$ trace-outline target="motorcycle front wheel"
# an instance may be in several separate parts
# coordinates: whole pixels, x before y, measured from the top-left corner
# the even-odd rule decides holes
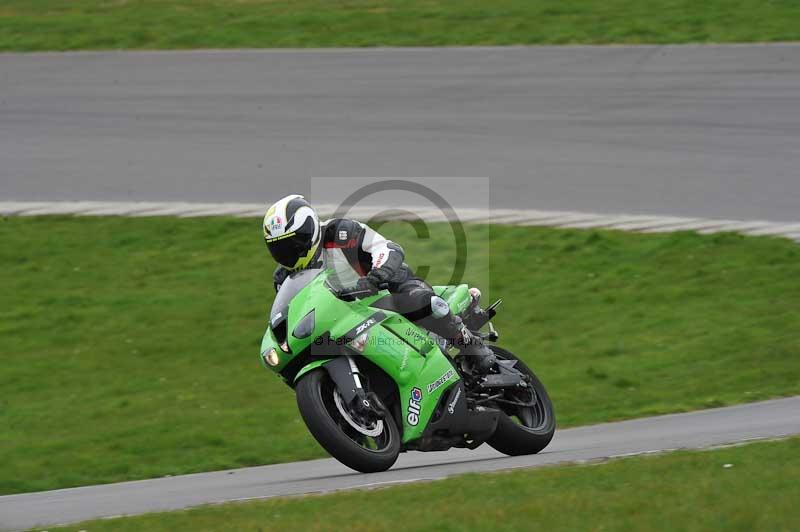
[[[297,402],[301,415],[310,432],[329,454],[347,466],[357,471],[365,473],[384,471],[390,468],[396,461],[401,447],[401,439],[399,430],[391,415],[385,419],[368,422],[361,421],[344,403],[334,383],[323,367],[310,372],[299,381],[295,389]]]

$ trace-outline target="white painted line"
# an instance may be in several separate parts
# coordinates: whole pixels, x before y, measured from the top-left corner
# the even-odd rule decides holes
[[[236,217],[243,218],[258,218],[260,221],[263,217],[264,213],[264,209],[260,209],[258,212],[254,211],[244,212],[240,214],[236,215]]]
[[[137,215],[158,209],[162,207],[164,203],[150,202],[134,202],[130,203],[116,202],[99,202],[96,209],[86,209],[75,214],[89,216],[106,216],[110,215],[129,216]]]
[[[396,209],[398,210],[393,210],[387,211],[380,217],[384,220],[391,221],[399,221],[412,220],[417,216],[415,212]]]
[[[152,209],[132,214],[132,216],[177,216],[184,213],[188,213],[194,210],[192,205],[188,203],[175,203],[173,204],[163,204]],[[203,208],[207,208],[207,204],[200,207]]]
[[[51,203],[43,204],[37,208],[27,209],[23,212],[26,216],[45,215],[51,215],[70,214],[79,211],[83,208],[87,208],[91,207],[91,202],[62,202],[64,203],[55,205]]]
[[[488,209],[465,208],[454,210],[458,220],[465,223],[496,223],[527,226],[550,226],[582,229],[599,228],[650,233],[658,232],[695,231],[702,233],[712,233],[726,231],[748,234],[782,237],[800,241],[800,222],[775,222],[759,220],[724,220],[663,216],[620,214],[602,214],[565,211],[546,211],[530,209]],[[175,216],[186,217],[209,216],[232,216],[252,218],[261,218],[267,204],[251,203],[132,202],[71,201],[53,202],[28,202],[2,201],[0,205],[0,216],[65,215],[96,216]],[[400,206],[377,206],[360,206],[341,210],[346,216],[364,220],[412,220],[419,218],[429,222],[448,221],[448,214],[432,207]],[[317,205],[317,210],[322,218],[330,218],[337,210],[337,205]]]
[[[646,44],[605,44],[513,45],[437,46],[402,46],[299,48],[204,48],[188,50],[121,50],[117,49],[23,52],[0,52],[0,58],[17,56],[46,57],[55,55],[67,57],[140,56],[167,56],[186,57],[210,55],[305,55],[309,54],[320,55],[342,55],[346,54],[363,55],[382,55],[394,53],[407,54],[419,53],[426,54],[431,52],[442,53],[488,51],[505,52],[519,50],[564,50],[623,50],[642,51],[651,50],[664,45]],[[787,48],[791,50],[800,46],[797,42],[789,41],[737,43],[686,43],[665,45],[670,48],[687,49],[760,48]]]
[[[655,218],[643,219],[638,221],[615,223],[609,225],[608,228],[614,229],[634,231],[640,231],[662,227],[665,227],[689,223],[697,219],[686,218],[666,217],[657,217]]]
[[[539,211],[533,210],[529,211],[525,210],[519,210],[516,214],[508,218],[508,222],[516,225],[520,225],[529,223],[533,223],[537,221],[547,220],[576,214],[577,213],[558,211]]]
[[[560,227],[568,228],[583,229],[608,227],[617,224],[622,224],[634,222],[641,222],[654,221],[660,218],[637,215],[624,215],[620,216],[604,216],[584,222],[579,222],[564,224]]]
[[[603,225],[609,222],[608,217],[600,217],[596,215],[592,216],[589,216],[585,215],[576,215],[565,217],[554,223],[549,223],[546,225],[551,225],[562,228],[572,228],[573,225],[584,225],[584,228],[594,228],[599,225]],[[566,218],[566,222],[562,221]]]
[[[492,218],[491,210],[483,209],[466,209],[457,211],[457,215],[459,220],[466,223],[469,222],[475,223],[479,222],[484,223]]]
[[[597,215],[595,215],[584,213],[568,213],[564,214],[557,214],[553,216],[538,216],[533,219],[515,223],[515,225],[532,226],[556,226],[573,222],[587,221],[589,220],[596,219]]]
[[[518,222],[529,218],[528,216],[522,215],[521,216],[520,211],[506,210],[508,209],[498,210],[493,209],[491,212],[491,216],[486,219],[486,223],[499,223],[514,224]]]
[[[115,213],[125,208],[125,205],[134,205],[118,202],[90,202],[92,203],[85,208],[75,212],[76,215],[93,215],[97,212],[97,215],[103,215],[107,213]]]
[[[665,226],[667,232],[686,231],[696,231],[701,229],[721,227],[734,222],[729,220],[696,219],[695,221],[689,221],[682,223],[672,224]],[[642,230],[646,232],[665,232],[663,231],[657,231],[655,227],[651,230]]]
[[[699,229],[698,233],[704,234],[708,234],[720,232],[741,232],[754,229],[761,229],[772,226],[773,224],[769,222],[759,221],[746,221],[742,222],[732,222],[716,228]]]
[[[789,223],[783,224],[776,224],[774,223],[769,226],[751,230],[749,230],[743,232],[749,235],[763,235],[786,234],[794,232],[800,232],[800,223],[793,224]]]
[[[25,212],[34,210],[40,208],[46,207],[50,203],[42,202],[3,202],[0,206],[0,213],[5,216],[16,215],[23,215]]]
[[[192,217],[215,216],[250,216],[254,213],[260,213],[264,209],[260,206],[231,205],[226,207],[215,206],[208,206],[204,208],[200,208],[187,212],[181,213],[179,217]]]

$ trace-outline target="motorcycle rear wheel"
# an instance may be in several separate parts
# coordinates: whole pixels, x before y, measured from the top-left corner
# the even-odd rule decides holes
[[[529,407],[522,407],[499,403],[498,407],[505,413],[499,417],[498,425],[494,434],[487,442],[491,446],[502,453],[513,456],[520,455],[535,454],[544,449],[552,440],[556,426],[555,416],[552,403],[543,384],[529,368],[511,352],[493,345],[490,347],[499,359],[510,360],[517,360],[515,368],[530,378],[529,384],[534,393],[526,392],[508,391],[507,395],[512,394],[506,399],[524,402],[530,400],[535,404]],[[526,393],[533,396],[522,397]]]
[[[353,427],[354,417],[342,412],[342,401],[337,402],[335,396],[338,392],[332,380],[323,367],[310,372],[299,381],[295,389],[297,404],[304,422],[313,436],[328,453],[345,465],[357,471],[365,473],[384,471],[390,468],[396,461],[401,447],[401,439],[399,430],[393,418],[389,416],[381,421],[382,428],[377,435],[373,436],[364,433],[374,434],[378,425],[364,426],[362,432]]]

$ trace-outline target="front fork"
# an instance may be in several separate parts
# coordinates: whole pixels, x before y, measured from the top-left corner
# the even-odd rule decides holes
[[[374,392],[366,391],[362,383],[363,377],[353,357],[349,355],[345,355],[334,358],[323,366],[329,374],[346,405],[358,416],[368,420],[373,417],[379,419],[389,416],[389,412]]]

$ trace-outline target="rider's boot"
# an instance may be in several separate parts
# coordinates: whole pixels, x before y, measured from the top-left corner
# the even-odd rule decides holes
[[[450,342],[456,347],[460,349],[460,354],[464,355],[469,362],[471,368],[478,373],[485,374],[489,372],[495,364],[496,358],[493,352],[483,344],[482,339],[472,333],[459,316],[452,314],[447,303],[438,296],[434,296],[431,300],[432,316],[433,320],[427,324],[427,328]]]
[[[486,374],[493,368],[496,362],[496,355],[483,342],[482,338],[474,334],[462,325],[459,336],[454,340],[454,345],[460,349],[460,354],[465,356],[470,362],[471,367],[479,374]]]

